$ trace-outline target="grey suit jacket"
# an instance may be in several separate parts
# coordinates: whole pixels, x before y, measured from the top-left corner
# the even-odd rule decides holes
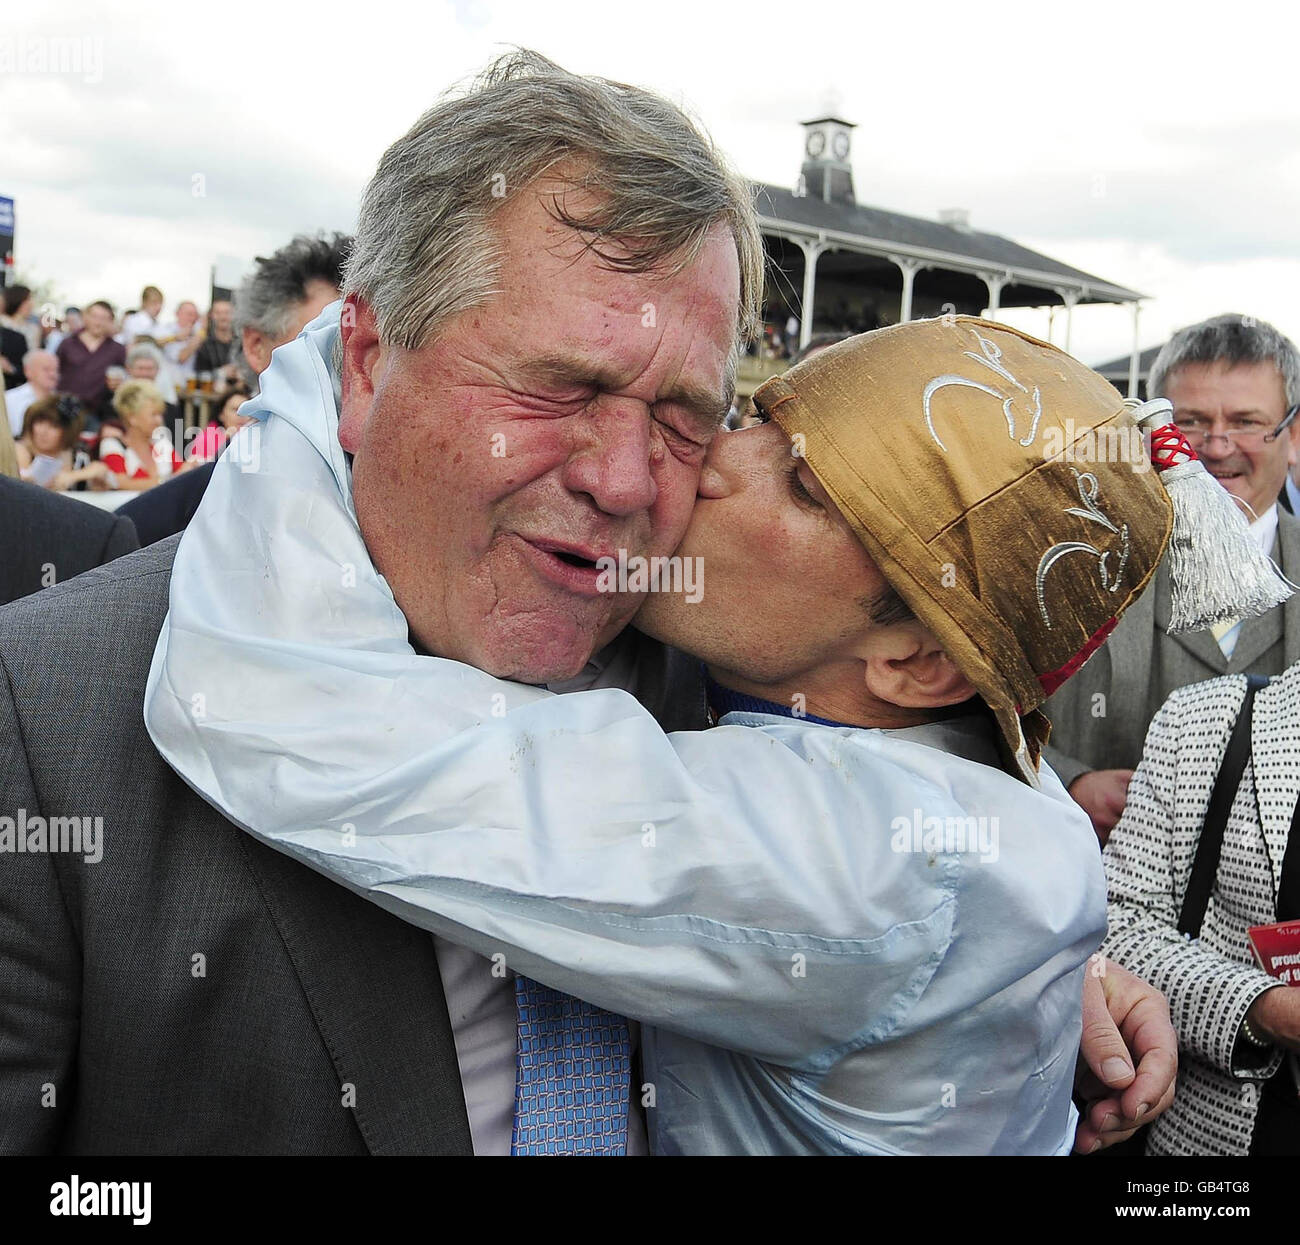
[[[1066,785],[1090,769],[1137,768],[1149,724],[1169,695],[1180,687],[1229,674],[1255,673],[1273,676],[1300,659],[1300,593],[1265,615],[1243,622],[1231,659],[1226,658],[1209,630],[1171,636],[1166,633],[1170,615],[1170,584],[1167,566],[1162,563],[1151,587],[1131,606],[1101,649],[1042,707],[1054,726],[1045,758]],[[1279,509],[1278,534],[1271,554],[1290,580],[1300,583],[1300,520]]]
[[[0,1153],[469,1153],[471,1144],[456,1056],[432,938],[245,835],[192,792],[159,757],[145,731],[141,706],[152,651],[164,616],[176,537],[0,610],[0,817],[102,817],[102,859],[93,864],[72,853],[0,854]],[[669,729],[702,722],[703,694],[693,664],[649,641],[636,640],[663,677],[647,679],[664,703],[646,703]]]
[[[130,520],[71,497],[0,475],[0,584],[0,605],[35,592],[55,582],[61,582],[139,548],[139,539]]]

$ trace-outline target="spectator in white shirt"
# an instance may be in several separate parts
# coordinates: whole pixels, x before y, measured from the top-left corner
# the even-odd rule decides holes
[[[160,314],[164,303],[163,294],[157,287],[150,285],[143,289],[141,297],[141,309],[130,313],[124,319],[118,340],[129,349],[139,336],[157,338],[161,329]]]
[[[166,359],[172,383],[179,394],[185,390],[188,380],[195,375],[195,357],[204,339],[199,322],[199,310],[194,302],[186,300],[177,305],[174,321],[162,327],[156,340]]]
[[[16,438],[22,434],[24,414],[35,401],[54,394],[58,388],[59,370],[58,360],[52,353],[42,350],[32,350],[23,357],[23,368],[27,379],[25,383],[5,393],[4,398],[11,433]]]

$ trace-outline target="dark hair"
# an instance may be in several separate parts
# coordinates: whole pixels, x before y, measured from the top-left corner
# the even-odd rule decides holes
[[[235,349],[232,359],[248,385],[256,385],[257,379],[243,353],[243,330],[250,326],[275,341],[283,336],[294,315],[308,296],[307,285],[318,280],[342,290],[344,269],[353,247],[354,237],[336,231],[331,234],[299,235],[268,257],[256,257],[256,270],[244,280],[234,294],[234,325]]]
[[[218,423],[224,414],[232,398],[238,397],[243,401],[251,397],[251,390],[241,381],[232,386],[224,395],[217,413]]]
[[[875,598],[865,598],[862,603],[868,613],[873,626],[888,626],[913,621],[916,617],[913,611],[891,585],[887,584]]]
[[[331,235],[298,235],[269,257],[256,257],[256,270],[241,284],[235,295],[236,327],[241,334],[244,327],[251,326],[272,338],[281,336],[294,311],[307,297],[307,285],[318,279],[338,289],[342,287],[344,266],[351,252],[353,241],[351,236],[336,232]]]
[[[33,425],[39,421],[58,425],[62,432],[62,450],[69,450],[75,445],[84,423],[84,416],[77,399],[69,395],[54,394],[33,402],[25,411],[21,435],[22,440],[29,438]]]
[[[106,310],[111,316],[115,315],[115,311],[113,305],[106,300],[95,300],[87,305],[86,309],[87,311],[93,308],[100,307]]]
[[[23,285],[6,286],[3,292],[4,314],[11,316],[15,314],[18,309],[31,295],[31,289]]]

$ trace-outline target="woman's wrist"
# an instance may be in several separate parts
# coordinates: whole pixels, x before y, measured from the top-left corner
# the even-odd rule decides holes
[[[1240,1033],[1246,1042],[1257,1049],[1263,1049],[1276,1044],[1278,1037],[1277,1025],[1281,1020],[1279,1009],[1290,1001],[1286,993],[1287,988],[1279,983],[1262,991],[1252,1002],[1243,1018]]]

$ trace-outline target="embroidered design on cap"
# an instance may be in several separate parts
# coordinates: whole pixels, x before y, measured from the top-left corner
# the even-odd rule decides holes
[[[1126,522],[1119,528],[1101,510],[1097,504],[1099,484],[1096,476],[1090,472],[1082,473],[1072,467],[1083,507],[1066,507],[1064,513],[1100,524],[1119,537],[1122,545],[1113,579],[1108,576],[1107,564],[1115,550],[1102,551],[1090,543],[1079,541],[1059,542],[1047,550],[1040,560],[1036,574],[1036,594],[1040,612],[1046,626],[1050,629],[1052,624],[1045,598],[1046,576],[1056,562],[1070,553],[1088,552],[1098,559],[1098,577],[1103,588],[1112,593],[1118,591],[1131,551],[1129,526]]]
[[[946,387],[955,386],[972,388],[1002,400],[1003,413],[1006,420],[1009,439],[1016,441],[1016,415],[1012,409],[1018,395],[1007,396],[1004,392],[975,380],[955,374],[947,374],[930,380],[923,391],[923,409],[927,427],[936,444],[946,453],[947,448],[935,430],[931,405],[933,395]],[[1002,349],[976,330],[972,330],[982,350],[982,355],[969,350],[962,352],[966,357],[990,369],[1007,381],[1023,394],[1030,396],[1033,405],[1029,433],[1017,442],[1023,447],[1029,446],[1035,439],[1043,412],[1039,387],[1035,386],[1031,395],[1027,387],[1019,382],[1002,361]]]

